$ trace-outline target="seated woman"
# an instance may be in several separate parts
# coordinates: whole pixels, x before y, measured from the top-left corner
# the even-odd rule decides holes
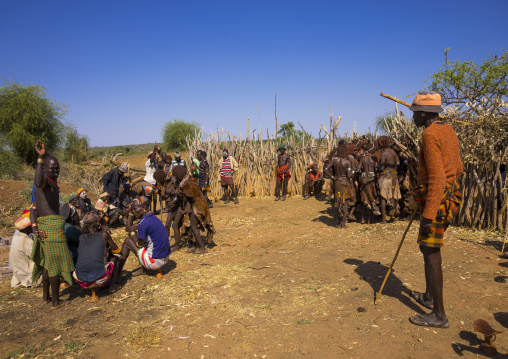
[[[120,249],[115,243],[108,232],[101,230],[99,217],[93,213],[88,213],[84,218],[84,233],[80,237],[80,241],[78,249],[78,258],[73,276],[82,288],[87,288],[106,285],[113,278],[116,273],[115,268],[116,258],[114,255],[120,253]],[[113,254],[111,261],[108,261],[108,253]]]
[[[34,262],[29,259],[32,251],[32,228],[28,210],[26,210],[20,218],[14,222],[16,230],[12,238],[9,255],[9,265],[13,272],[13,275],[11,281],[11,287],[15,288],[20,286],[29,287],[33,285],[31,279]]]
[[[81,211],[82,215],[83,218],[85,214],[86,214],[90,212],[96,213],[96,209],[92,206],[91,200],[87,197],[88,191],[83,188],[79,188],[77,192],[78,200],[78,204],[77,208]]]

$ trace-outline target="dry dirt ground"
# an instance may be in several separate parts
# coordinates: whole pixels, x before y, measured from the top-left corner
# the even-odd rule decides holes
[[[475,358],[484,356],[479,350],[480,336],[472,330],[473,321],[481,317],[495,328],[504,331],[508,330],[507,285],[508,260],[499,258],[502,237],[495,233],[468,231],[452,227],[446,234],[443,261],[445,277],[445,304],[450,323],[450,329],[430,329],[413,325],[407,320],[411,315],[425,311],[408,296],[410,290],[424,290],[423,263],[416,242],[417,225],[413,225],[378,304],[373,303],[408,221],[368,225],[350,223],[345,230],[336,229],[329,204],[315,198],[305,200],[299,197],[276,203],[272,198],[241,198],[238,205],[217,203],[211,211],[216,228],[215,247],[204,255],[188,254],[183,250],[172,254],[162,279],[156,279],[154,274],[131,277],[130,272],[140,267],[131,255],[123,272],[122,289],[110,296],[106,290],[98,291],[100,301],[89,304],[90,293],[74,285],[62,291],[61,298],[66,299],[66,306],[54,311],[41,302],[41,288],[9,290],[10,275],[5,270],[7,266],[7,248],[0,251],[0,266],[4,269],[0,282],[0,356],[10,358],[120,358],[301,358]],[[508,334],[502,333],[496,342],[499,353],[496,358],[507,358]],[[124,236],[122,230],[116,230],[113,237],[119,243]]]

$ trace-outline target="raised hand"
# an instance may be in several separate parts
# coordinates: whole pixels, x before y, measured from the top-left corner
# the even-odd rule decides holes
[[[39,157],[43,157],[46,153],[45,145],[39,140],[37,140],[35,144],[35,150],[38,156]]]

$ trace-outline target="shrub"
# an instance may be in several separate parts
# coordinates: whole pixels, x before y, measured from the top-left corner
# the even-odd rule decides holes
[[[166,150],[185,150],[187,145],[186,138],[188,137],[192,140],[196,135],[196,134],[201,132],[199,127],[200,125],[194,122],[187,122],[183,120],[177,119],[165,123],[162,129],[162,135],[163,143],[165,144]]]

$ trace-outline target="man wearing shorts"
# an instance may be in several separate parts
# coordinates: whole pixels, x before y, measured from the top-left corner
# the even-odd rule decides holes
[[[121,280],[121,272],[126,260],[131,252],[135,253],[142,267],[141,272],[145,269],[152,270],[157,270],[163,267],[169,261],[170,249],[168,233],[163,223],[152,213],[147,211],[145,204],[136,199],[132,203],[128,218],[126,224],[126,231],[129,232],[129,236],[124,242],[122,246],[121,257],[118,272],[118,277],[116,283],[119,284]],[[141,219],[138,224],[133,224],[134,218]]]
[[[432,309],[431,313],[421,315],[417,314],[411,317],[410,321],[416,325],[431,327],[448,328],[449,324],[444,308],[443,299],[443,276],[440,250],[443,245],[443,236],[452,218],[458,211],[461,201],[461,196],[458,180],[463,171],[459,150],[459,141],[452,127],[442,121],[439,117],[439,113],[443,111],[441,104],[441,97],[438,93],[430,91],[417,94],[410,109],[414,112],[413,117],[415,124],[419,127],[425,127],[419,155],[419,163],[417,185],[414,190],[413,194],[421,212],[421,219],[418,240],[424,259],[425,269],[426,289],[424,293],[413,291],[410,296],[425,308]]]

